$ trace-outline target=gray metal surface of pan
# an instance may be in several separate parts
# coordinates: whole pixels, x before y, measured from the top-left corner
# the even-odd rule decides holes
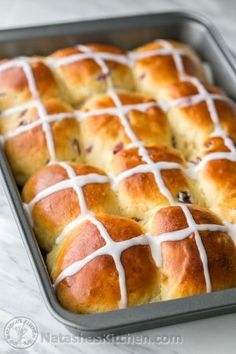
[[[218,33],[202,16],[179,12],[141,15],[137,16],[52,25],[28,28],[4,30],[0,32],[0,57],[6,57],[28,55],[46,55],[57,49],[78,43],[97,42],[103,42],[117,45],[129,49],[156,38],[171,38],[190,44],[211,67],[215,80],[232,98],[236,98],[236,73],[233,56]],[[119,334],[182,322],[236,311],[236,289],[223,290],[218,292],[174,300],[155,303],[105,313],[84,315],[72,313],[62,308],[56,298],[44,261],[30,225],[24,212],[19,193],[3,151],[0,149],[1,180],[17,223],[38,281],[45,302],[52,315],[70,329],[73,333],[98,336],[105,334]]]

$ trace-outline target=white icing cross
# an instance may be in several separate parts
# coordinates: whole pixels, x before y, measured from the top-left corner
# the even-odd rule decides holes
[[[157,266],[161,267],[162,263],[161,248],[161,243],[168,241],[176,241],[183,240],[187,238],[194,233],[195,240],[196,244],[202,264],[206,286],[206,291],[209,292],[212,290],[211,281],[208,266],[208,261],[206,251],[200,236],[199,231],[209,231],[214,232],[216,231],[227,232],[228,228],[226,226],[214,224],[196,224],[196,223],[189,209],[186,205],[179,205],[184,213],[188,226],[187,228],[176,231],[164,233],[159,235],[155,237],[149,237],[149,241],[152,252],[153,257],[157,265]]]
[[[154,163],[150,157],[147,150],[139,140],[133,131],[129,123],[123,110],[123,106],[113,86],[111,78],[109,76],[106,78],[108,86],[108,92],[113,101],[116,106],[119,119],[124,128],[126,134],[131,141],[131,145],[137,147],[139,154],[146,164],[137,166],[135,168],[125,171],[117,177],[118,182],[123,179],[136,173],[148,172],[152,172],[155,178],[158,187],[163,195],[169,200],[170,204],[176,204],[170,192],[165,185],[161,175],[161,169],[180,168],[179,164],[163,162],[158,163]],[[121,295],[121,308],[127,303],[127,290],[125,285],[125,275],[123,267],[120,261],[121,250],[124,250],[123,243],[114,243],[108,234],[104,230],[100,230],[100,224],[98,228],[102,236],[106,242],[106,245],[83,259],[74,263],[65,269],[58,277],[55,282],[56,285],[68,276],[75,274],[83,268],[86,264],[99,255],[107,254],[112,255],[118,270]],[[206,229],[215,231],[226,227],[215,225],[197,225],[194,220],[188,208],[184,205],[178,204],[185,215],[188,226],[187,230],[180,230],[177,239],[183,239],[187,237],[194,231],[195,241],[199,252],[199,256],[201,260],[205,279],[207,292],[211,290],[211,284],[209,272],[206,252],[199,233],[199,229],[204,230]],[[150,242],[151,249],[157,264],[158,264],[158,260],[155,256],[155,252],[159,253],[159,259],[161,254],[160,247],[160,243],[166,240],[175,240],[175,233],[170,233],[162,237],[160,236],[156,238],[145,236]],[[100,57],[94,60],[100,65],[103,74],[107,73],[109,69],[104,61],[103,62]],[[68,224],[66,231],[70,230],[81,222],[80,216],[77,220],[72,222],[72,226]],[[85,51],[85,53],[89,53],[90,49],[80,46],[80,50]],[[128,241],[128,248],[133,245],[131,240]],[[133,238],[132,240],[137,240],[137,238]],[[119,258],[119,264],[116,263]],[[62,235],[66,235],[64,231]],[[152,246],[156,244],[156,248]],[[143,240],[142,235],[140,240]],[[117,258],[117,251],[119,256]],[[116,246],[114,248],[110,246]]]
[[[206,102],[209,113],[213,123],[215,125],[214,132],[209,136],[214,137],[221,137],[230,151],[224,155],[225,160],[228,157],[231,161],[236,161],[236,152],[234,142],[227,135],[221,125],[219,116],[214,101],[217,100],[226,101],[230,103],[232,102],[229,98],[222,94],[210,94],[201,83],[198,79],[187,75],[184,69],[183,56],[189,56],[192,61],[196,61],[194,56],[191,53],[179,48],[175,48],[171,43],[165,40],[156,40],[155,42],[161,45],[161,48],[149,50],[142,52],[127,52],[127,54],[117,54],[101,52],[95,52],[83,45],[77,46],[81,53],[75,54],[62,58],[47,58],[48,64],[54,67],[58,67],[87,59],[92,59],[101,67],[104,74],[109,74],[109,68],[105,61],[112,61],[132,67],[136,61],[154,56],[172,56],[181,81],[190,81],[198,90],[198,94],[181,98],[168,103],[162,104],[162,108],[166,109],[167,107],[178,106],[186,107],[194,105],[203,101]],[[208,161],[222,158],[220,153],[211,153],[203,158],[201,164],[197,166],[196,171],[201,169]]]
[[[3,143],[8,139],[19,135],[42,124],[45,132],[48,148],[50,155],[50,163],[56,162],[55,149],[51,129],[49,123],[72,117],[73,113],[60,113],[52,115],[47,114],[43,105],[39,98],[39,93],[37,89],[32,70],[29,64],[30,59],[26,58],[19,58],[0,66],[0,71],[3,71],[15,66],[22,66],[28,81],[31,92],[34,100],[26,104],[6,110],[2,115],[9,115],[13,113],[20,112],[24,110],[28,107],[36,106],[40,118],[37,120],[24,126],[20,126],[16,130],[8,132],[0,138]],[[153,162],[150,157],[147,150],[143,145],[143,144],[137,137],[131,128],[126,116],[126,115],[130,110],[135,109],[142,111],[145,111],[149,108],[156,106],[161,106],[156,102],[151,102],[128,105],[123,105],[120,100],[114,89],[112,81],[110,77],[107,77],[108,91],[115,105],[116,106],[106,109],[101,109],[85,112],[77,111],[74,115],[80,120],[86,119],[88,116],[103,114],[115,114],[119,117],[121,122],[128,137],[130,138],[132,147],[137,147],[144,162],[152,166]],[[160,169],[155,168],[151,171],[153,174],[156,182],[162,194],[167,198],[170,203],[174,202],[172,195],[166,187],[162,178]],[[93,58],[102,69],[103,75],[110,71],[102,56],[97,55],[85,46],[81,45],[77,47],[88,56],[92,56]],[[166,165],[162,164],[162,169],[170,169],[170,164],[166,162]],[[176,164],[175,167],[181,169],[181,165]]]
[[[195,57],[182,49],[172,47],[165,47],[156,49],[148,50],[141,52],[136,51],[136,52],[131,51],[124,54],[117,54],[105,52],[94,51],[84,45],[77,45],[76,47],[81,53],[72,54],[64,57],[59,58],[55,58],[49,57],[46,60],[48,65],[54,68],[59,68],[57,67],[69,65],[73,63],[85,60],[90,59],[94,60],[101,67],[105,61],[111,61],[132,67],[136,61],[145,59],[154,56],[166,56],[173,55],[173,48],[175,53],[181,56],[189,56],[195,62]],[[156,43],[164,44],[167,41],[159,40],[155,40]],[[109,69],[106,73],[109,73]]]
[[[113,258],[119,277],[118,276],[121,297],[119,303],[119,308],[127,308],[127,292],[125,271],[123,265],[121,261],[121,255],[123,251],[131,247],[138,245],[148,245],[148,240],[146,235],[142,235],[126,240],[118,242],[113,241],[113,240],[106,229],[102,223],[91,214],[88,214],[84,217],[76,219],[76,225],[78,225],[82,222],[87,221],[91,222],[98,230],[103,239],[105,240],[106,244],[102,247],[93,252],[81,260],[75,262],[63,270],[57,278],[54,284],[55,287],[64,279],[69,276],[71,276],[79,272],[84,266],[97,257],[103,255],[109,255]]]
[[[207,261],[207,255],[200,236],[199,231],[227,231],[226,226],[206,224],[197,225],[194,220],[187,206],[180,204],[176,204],[170,192],[165,185],[161,175],[161,170],[170,169],[183,169],[179,164],[168,162],[154,163],[150,157],[147,150],[133,131],[125,115],[132,109],[138,109],[142,111],[159,104],[152,102],[133,105],[123,105],[113,86],[112,80],[108,74],[106,78],[108,86],[108,92],[116,107],[88,112],[75,112],[76,116],[80,120],[86,119],[88,116],[108,113],[117,115],[127,135],[131,141],[130,147],[136,147],[145,164],[140,165],[132,169],[122,172],[117,178],[118,182],[136,173],[152,172],[160,192],[167,198],[171,205],[179,205],[184,213],[188,225],[187,229],[166,233],[155,237],[147,235],[142,235],[120,242],[114,242],[101,222],[94,217],[87,208],[82,187],[89,183],[107,183],[109,177],[95,174],[91,174],[84,176],[76,176],[75,171],[67,164],[62,162],[59,164],[66,169],[69,179],[47,188],[36,196],[27,207],[30,211],[36,202],[57,191],[72,187],[76,191],[81,210],[81,215],[66,226],[58,238],[57,243],[61,241],[67,233],[82,222],[87,220],[94,224],[105,241],[105,245],[83,259],[75,262],[64,270],[55,281],[55,287],[66,277],[77,273],[89,262],[99,255],[109,254],[113,257],[118,272],[121,297],[119,307],[123,308],[127,306],[127,293],[125,273],[120,257],[124,250],[135,245],[150,245],[153,256],[158,266],[161,266],[161,253],[160,246],[162,242],[186,239],[193,232],[203,268],[207,291],[211,291],[211,284]],[[133,65],[134,61],[150,56],[163,55],[173,55],[177,70],[182,80],[192,81],[199,91],[197,95],[171,103],[172,105],[179,104],[185,106],[193,104],[197,101],[206,101],[210,115],[215,126],[214,134],[224,134],[224,140],[233,151],[233,147],[223,130],[214,104],[214,99],[221,99],[226,100],[225,96],[217,95],[209,95],[199,80],[185,75],[182,58],[183,51],[175,48],[169,43],[165,41],[159,41],[164,48],[143,53],[130,53],[126,56],[108,53],[101,53],[93,52],[85,46],[77,46],[82,53],[59,59],[48,60],[49,65],[56,66],[69,64],[76,61],[90,58],[94,59],[101,68],[104,75],[110,72],[105,60],[112,60],[122,64]],[[0,65],[0,72],[19,65],[24,70],[33,99],[31,102],[5,111],[4,114],[11,114],[35,106],[39,114],[39,120],[22,127],[17,128],[15,132],[9,132],[3,136],[3,140],[15,136],[42,124],[45,134],[50,155],[50,162],[56,162],[54,143],[49,123],[54,121],[71,117],[73,113],[60,113],[53,115],[48,115],[40,99],[28,58],[19,58],[4,64]]]
[[[68,176],[68,179],[63,180],[56,183],[44,189],[40,192],[27,204],[24,205],[28,209],[29,215],[31,215],[33,207],[41,200],[48,197],[53,194],[66,189],[73,188],[77,195],[81,212],[84,216],[88,211],[83,191],[83,187],[88,184],[100,184],[109,183],[110,181],[108,176],[95,173],[91,173],[83,175],[77,175],[72,167],[68,163],[64,162],[59,162],[56,164],[65,169]],[[32,225],[34,220],[31,220]]]
[[[138,148],[139,155],[143,158],[142,159],[149,167],[149,172],[153,173],[156,183],[160,191],[167,199],[171,203],[175,202],[174,201],[173,197],[167,187],[166,187],[161,175],[161,169],[154,165],[152,160],[149,155],[148,150],[144,146],[142,142],[138,139],[136,135],[132,129],[130,124],[126,116],[126,112],[122,103],[113,86],[112,78],[108,75],[106,78],[108,89],[108,93],[112,99],[116,109],[116,114],[120,120],[120,124],[121,123],[127,136],[131,141],[132,147]],[[109,68],[105,62],[100,57],[96,58],[96,53],[92,52],[94,59],[101,68],[102,72],[104,75],[109,72]],[[87,47],[80,45],[79,47],[80,51],[90,54],[91,50]],[[170,169],[170,164],[162,162],[162,170],[166,169]],[[135,173],[140,173],[142,167],[137,165]],[[181,165],[175,163],[175,168],[181,168]],[[119,175],[117,179],[119,182]],[[151,169],[150,167],[155,167]],[[129,171],[124,171],[127,173]]]
[[[182,230],[175,231],[161,234],[157,236],[147,235],[142,235],[126,240],[117,242],[113,241],[102,223],[96,219],[93,215],[89,214],[77,218],[74,223],[73,227],[77,226],[83,222],[88,221],[95,225],[103,239],[105,240],[106,244],[84,258],[73,263],[62,271],[56,279],[54,286],[57,287],[59,283],[67,277],[75,275],[77,273],[91,261],[95,259],[97,256],[108,255],[112,256],[119,274],[119,280],[121,295],[119,307],[124,309],[127,305],[127,292],[125,276],[125,272],[120,258],[123,251],[131,247],[138,245],[149,245],[155,262],[158,267],[162,267],[161,246],[161,242],[184,240],[194,233],[196,245],[199,253],[200,259],[202,263],[207,292],[212,291],[210,276],[208,266],[207,255],[199,233],[199,231],[208,231],[217,232],[215,231],[227,232],[227,227],[222,225],[212,224],[196,224],[187,206],[183,205],[180,205],[188,223],[188,227]],[[73,230],[71,226],[70,231]]]
[[[24,112],[24,111],[34,107],[37,109],[39,115],[39,119],[25,125],[22,125],[18,127],[13,131],[6,132],[5,134],[1,135],[0,140],[3,144],[9,139],[20,135],[38,126],[42,125],[46,140],[50,157],[49,163],[53,163],[57,161],[56,159],[54,142],[50,125],[50,123],[66,119],[70,119],[74,117],[78,118],[81,121],[93,115],[110,114],[117,114],[118,107],[101,109],[97,109],[90,112],[77,111],[71,112],[61,112],[54,114],[48,114],[41,100],[30,64],[33,61],[37,60],[25,57],[19,57],[18,59],[14,59],[6,63],[0,65],[0,73],[14,67],[22,67],[28,82],[28,86],[33,99],[28,102],[9,109],[7,109],[1,112],[1,117],[8,116],[18,113]],[[143,112],[152,107],[161,107],[162,109],[166,109],[166,105],[158,104],[156,101],[142,103],[130,104],[119,107],[119,111],[121,111],[125,114],[134,109]],[[102,61],[98,57],[97,62],[102,65]],[[87,47],[80,46],[83,50]],[[90,52],[86,54],[91,55]]]
[[[158,41],[162,43],[163,47],[172,51],[172,56],[174,61],[181,81],[185,81],[190,82],[197,88],[198,94],[181,98],[170,102],[170,107],[175,106],[188,107],[196,104],[202,102],[206,103],[209,114],[214,125],[214,131],[210,135],[210,137],[219,137],[223,139],[225,145],[229,150],[229,152],[217,152],[211,153],[203,157],[200,164],[196,167],[196,172],[203,168],[207,162],[224,158],[232,161],[236,161],[236,148],[233,141],[226,133],[224,129],[221,124],[219,115],[214,101],[218,100],[225,101],[232,104],[232,100],[224,95],[214,94],[210,94],[206,89],[202,83],[196,77],[188,76],[185,72],[184,68],[184,64],[181,56],[176,49],[172,44],[164,40]]]
[[[44,106],[40,98],[40,94],[37,87],[32,69],[30,63],[36,59],[32,59],[24,57],[19,57],[19,58],[11,60],[8,62],[0,65],[0,72],[3,72],[12,68],[16,67],[20,67],[23,71],[27,80],[29,89],[31,93],[33,100],[27,104],[24,104],[5,111],[3,114],[8,115],[14,113],[21,112],[28,108],[35,107],[37,110],[39,116],[38,120],[29,124],[25,126],[21,126],[14,131],[6,133],[1,137],[1,141],[4,143],[6,139],[19,135],[37,126],[41,125],[44,132],[50,158],[49,164],[56,162],[56,158],[54,142],[50,125],[49,123],[55,121],[60,120],[66,118],[72,117],[72,114],[68,115],[68,113],[64,114],[55,115],[49,116],[46,111]]]
[[[47,131],[46,139],[49,152],[51,156],[50,162],[54,162],[56,161],[54,145],[51,129],[45,129],[45,125],[50,127],[50,123],[66,119],[70,119],[75,117],[74,113],[67,112],[63,112],[54,114],[50,114],[50,115],[46,113],[38,119],[32,122],[25,125],[18,126],[14,131],[7,132],[0,137],[1,142],[4,143],[9,139],[18,136],[39,126],[43,124],[44,132]],[[30,103],[26,104],[10,109],[3,111],[1,117],[10,116],[10,115],[18,112],[22,112],[32,107],[36,107],[36,108],[39,113],[39,105],[42,105],[37,101],[31,101]]]

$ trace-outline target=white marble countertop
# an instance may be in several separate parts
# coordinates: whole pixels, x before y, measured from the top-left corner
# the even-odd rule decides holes
[[[78,344],[52,343],[47,343],[40,341],[40,336],[34,345],[26,350],[16,350],[10,347],[3,339],[3,329],[7,321],[16,316],[25,316],[33,320],[39,328],[39,334],[48,332],[57,335],[70,334],[67,330],[51,316],[45,306],[37,284],[27,255],[6,199],[0,187],[0,285],[0,353],[21,353],[25,352],[32,353],[77,353],[122,353],[181,353],[189,354],[210,353],[219,354],[224,353],[231,354],[235,353],[236,341],[235,331],[236,319],[236,314],[229,315],[145,331],[135,335],[144,335],[152,339],[158,335],[175,335],[182,336],[183,344],[138,344],[104,343],[97,344],[87,342]],[[62,22],[82,19],[103,17],[169,10],[192,10],[200,12],[208,16],[221,32],[229,46],[236,52],[236,44],[235,40],[236,28],[235,22],[236,6],[235,0],[200,0],[196,1],[190,0],[157,0],[137,0],[133,1],[121,0],[46,0],[35,1],[29,0],[0,0],[1,18],[0,27],[5,28],[35,24]]]

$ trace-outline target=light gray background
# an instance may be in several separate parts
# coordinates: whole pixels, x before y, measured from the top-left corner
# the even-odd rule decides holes
[[[181,9],[197,11],[207,15],[219,29],[229,46],[236,52],[236,43],[235,39],[236,31],[235,19],[236,15],[236,0],[168,0],[134,0],[53,0],[0,0],[1,17],[0,24],[1,28],[59,22],[139,13]],[[0,186],[0,319],[0,353],[16,353],[2,338],[3,329],[6,322],[15,316],[26,316],[32,319],[37,325],[40,332],[50,332],[54,334],[64,334],[69,333],[64,327],[51,317],[44,304],[41,296],[24,247],[4,195]],[[147,344],[139,345],[117,344],[93,344],[89,343],[77,344],[47,344],[38,342],[25,352],[32,353],[95,353],[145,353],[195,353],[234,354],[236,349],[236,314],[224,316],[146,331],[142,333],[153,338],[157,335],[181,335],[183,339],[183,345],[157,345]]]

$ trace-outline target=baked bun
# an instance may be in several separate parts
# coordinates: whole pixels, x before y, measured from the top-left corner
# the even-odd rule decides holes
[[[212,291],[236,287],[236,181],[236,106],[220,89],[207,83],[201,60],[188,46],[174,41],[157,40],[129,52],[108,45],[98,44],[83,45],[59,50],[46,58],[18,58],[0,63],[0,127],[1,141],[18,185],[23,186],[22,199],[37,240],[47,262],[49,271],[58,299],[63,307],[77,313],[96,313],[163,300],[196,295]]]
[[[48,58],[48,62],[55,74],[61,89],[62,94],[71,104],[76,105],[80,104],[82,101],[89,98],[96,93],[102,93],[107,91],[107,78],[112,79],[113,85],[117,88],[132,90],[134,87],[133,79],[131,71],[128,65],[128,60],[126,57],[126,53],[120,49],[109,45],[97,44],[90,44],[85,46],[83,45],[59,50],[54,53]],[[103,64],[101,66],[101,59],[103,60]]]
[[[128,306],[133,306],[147,303],[156,299],[159,293],[159,280],[158,271],[152,258],[150,249],[146,242],[145,238],[142,234],[142,230],[137,223],[129,219],[116,216],[100,215],[95,222],[92,218],[81,223],[65,236],[64,241],[54,248],[52,252],[48,255],[47,262],[52,279],[56,286],[56,292],[59,300],[63,307],[74,312],[83,313],[89,313],[109,311]],[[71,271],[71,275],[67,274]]]
[[[178,67],[179,65],[173,54],[177,51],[181,60],[182,60],[184,73],[188,75],[194,76],[204,81],[206,80],[203,64],[195,52],[188,46],[175,41],[157,40],[141,46],[131,53],[131,56],[134,60],[133,72],[137,89],[156,98],[159,98],[163,88],[167,86],[181,81],[181,73]]]
[[[206,209],[195,206],[181,206],[162,207],[154,216],[151,229],[152,235],[143,235],[140,226],[135,222],[129,219],[115,216],[101,215],[95,218],[91,216],[77,224],[51,252],[47,258],[48,267],[57,292],[58,299],[64,307],[74,312],[85,313],[104,312],[127,306],[132,306],[159,300],[167,300],[205,293],[214,290],[220,290],[236,286],[236,251],[233,241],[227,233],[227,229],[216,215]],[[121,265],[116,257],[116,268],[111,256],[120,254],[119,241],[131,240],[130,242],[124,244],[124,250],[121,254]],[[111,245],[110,238],[117,243]],[[123,274],[122,264],[124,268],[125,278]]]
[[[236,154],[231,152],[222,138],[218,137],[208,138],[203,145],[198,160],[196,167],[198,174],[198,182],[207,206],[220,215],[223,220],[236,224]]]
[[[109,179],[104,172],[95,168],[90,166],[65,163],[64,162],[44,167],[37,172],[28,180],[23,189],[22,198],[31,216],[36,236],[40,247],[47,251],[51,249],[55,242],[56,238],[60,236],[66,226],[83,213],[92,212],[98,213],[105,212],[117,212],[116,201],[109,184]]]
[[[111,166],[111,170],[114,176],[116,176],[119,204],[124,215],[131,217],[135,217],[141,220],[145,220],[153,210],[168,205],[173,202],[182,202],[191,203],[195,201],[194,193],[194,189],[187,177],[183,171],[185,164],[181,154],[175,149],[159,145],[145,148],[154,165],[144,163],[136,148],[120,150],[114,157]]]
[[[34,96],[35,91],[44,99],[54,98],[58,97],[59,92],[57,84],[52,73],[48,67],[43,63],[41,59],[36,57],[34,58],[17,58],[12,60],[6,59],[0,61],[0,111],[23,104],[37,97]],[[34,87],[36,84],[36,90]]]
[[[161,280],[161,300],[167,300],[182,297],[200,294],[207,292],[231,288],[236,286],[236,250],[233,241],[227,233],[227,228],[223,226],[219,218],[209,210],[195,206],[169,206],[158,211],[153,219],[152,232],[154,241],[152,241],[152,252],[157,265],[160,266]],[[197,231],[192,232],[191,228]]]
[[[68,105],[58,100],[52,99],[44,102],[43,107],[45,113],[43,113],[43,119],[39,117],[40,111],[34,106],[22,111],[9,114],[3,114],[0,120],[0,131],[3,136],[4,146],[5,152],[16,180],[19,185],[23,185],[29,177],[41,167],[56,159],[60,161],[70,161],[77,162],[81,161],[81,152],[79,142],[79,123],[75,118],[72,110]],[[48,120],[45,119],[48,115]]]
[[[85,159],[87,163],[104,169],[109,170],[109,165],[111,160],[116,153],[128,145],[140,141],[149,146],[157,144],[171,145],[171,135],[168,125],[168,121],[165,114],[158,105],[157,102],[141,94],[124,92],[116,94],[123,108],[123,114],[116,106],[111,96],[107,95],[103,95],[97,96],[93,99],[88,101],[83,108],[82,113],[87,114],[87,118],[82,120],[80,124],[81,128],[81,137],[84,150]]]
[[[224,92],[218,87],[202,84],[196,80],[192,79],[193,80],[171,85],[162,92],[161,99],[169,102],[170,108],[168,111],[168,116],[171,127],[172,130],[176,139],[177,147],[183,151],[184,151],[186,157],[194,160],[199,155],[199,151],[207,138],[218,130],[220,125],[224,129],[225,133],[236,140],[236,105],[224,95]],[[213,99],[208,104],[206,99]]]

